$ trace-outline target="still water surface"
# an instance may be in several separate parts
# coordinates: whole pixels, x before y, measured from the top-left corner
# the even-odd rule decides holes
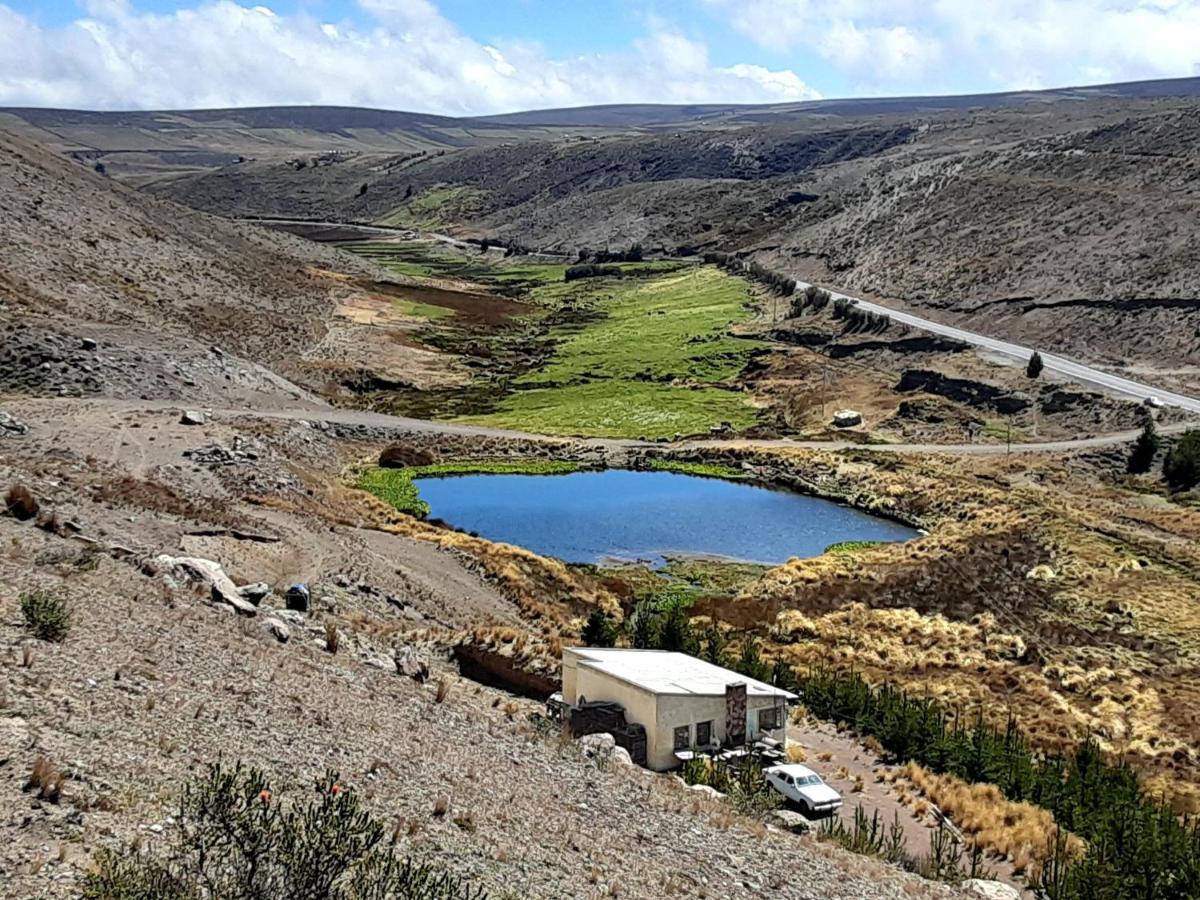
[[[829,544],[853,540],[902,541],[918,533],[904,525],[814,497],[739,483],[667,472],[608,470],[558,475],[476,475],[415,479],[422,498],[431,506],[431,516],[492,540],[523,546],[539,554],[573,562],[595,563],[615,560],[643,560],[661,566],[666,555],[698,555],[777,564],[791,557],[818,556]]]

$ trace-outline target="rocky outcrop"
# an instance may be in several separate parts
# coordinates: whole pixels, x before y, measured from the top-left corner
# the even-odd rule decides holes
[[[902,393],[922,391],[978,408],[990,409],[1003,415],[1013,415],[1024,411],[1032,407],[1032,398],[1022,393],[1012,392],[998,386],[963,378],[954,378],[932,370],[910,369],[904,372],[895,389]]]

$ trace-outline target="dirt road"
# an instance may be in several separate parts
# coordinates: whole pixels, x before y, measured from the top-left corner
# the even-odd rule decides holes
[[[831,451],[863,450],[872,452],[993,456],[1011,453],[1067,453],[1122,445],[1135,440],[1139,431],[1125,431],[1073,440],[1005,445],[1001,444],[866,444],[850,441],[809,441],[789,439],[751,439],[743,438],[688,440],[672,443],[649,442],[630,439],[581,438],[575,439],[590,446],[610,449],[652,447],[676,449],[712,448],[790,448]],[[315,404],[282,408],[215,408],[208,411],[217,419],[248,417],[315,422],[393,430],[398,434],[415,433],[478,436],[535,440],[568,440],[572,439],[480,426],[409,418],[358,410],[342,409]],[[56,409],[79,408],[80,404],[94,404],[105,409],[133,411],[176,410],[182,408],[178,402],[150,401],[45,399],[21,402],[23,407],[44,408],[48,413]],[[1195,423],[1177,423],[1159,428],[1161,434],[1177,434],[1195,427]]]

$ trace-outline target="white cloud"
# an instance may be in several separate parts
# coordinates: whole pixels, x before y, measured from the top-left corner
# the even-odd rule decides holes
[[[815,52],[842,71],[859,89],[880,93],[923,90],[1036,87],[1200,74],[1200,0],[995,0],[987,4],[957,0],[704,0],[705,4],[727,20],[732,27],[766,49],[787,53]]]
[[[427,0],[358,0],[368,23],[323,22],[306,14],[285,15],[238,0],[210,0],[166,14],[139,13],[127,0],[86,0],[87,16],[60,28],[43,28],[0,3],[0,104],[101,108],[189,108],[281,104],[344,104],[462,114],[612,102],[750,102],[807,99],[819,96],[792,71],[745,64],[722,67],[711,64],[706,46],[658,22],[626,51],[556,60],[534,43],[484,45],[463,34]]]

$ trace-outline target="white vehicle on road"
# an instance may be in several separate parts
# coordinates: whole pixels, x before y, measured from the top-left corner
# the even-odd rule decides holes
[[[770,767],[763,771],[768,783],[788,800],[797,805],[806,816],[819,816],[830,815],[844,805],[841,796],[833,789],[824,783],[820,776],[806,766],[795,764],[787,764]]]

